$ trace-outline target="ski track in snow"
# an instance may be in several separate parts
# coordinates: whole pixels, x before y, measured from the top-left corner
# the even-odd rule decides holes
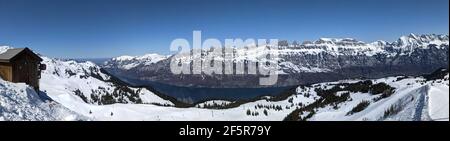
[[[413,120],[416,121],[421,121],[423,108],[425,103],[425,92],[422,91],[428,91],[426,88],[425,90],[421,90],[422,92],[420,94],[417,106],[416,105],[416,109],[415,111]]]

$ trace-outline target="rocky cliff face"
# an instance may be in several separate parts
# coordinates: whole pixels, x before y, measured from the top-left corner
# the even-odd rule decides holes
[[[316,41],[306,41],[301,44],[280,44],[275,51],[278,55],[279,78],[278,83],[274,86],[283,86],[332,81],[344,79],[365,77],[366,78],[378,78],[396,75],[417,75],[431,72],[439,68],[448,68],[449,56],[449,35],[437,35],[433,34],[419,35],[410,34],[410,35],[400,37],[398,40],[391,43],[384,41],[378,41],[371,43],[366,43],[350,38],[339,39],[329,38],[322,38]],[[113,59],[105,63],[104,67],[110,72],[120,77],[131,80],[153,81],[181,86],[222,87],[260,87],[258,81],[261,76],[251,75],[174,75],[170,72],[169,66],[171,57],[161,59],[151,60],[151,62],[134,59],[135,61],[122,62],[118,65],[118,58]],[[261,49],[257,48],[249,50],[240,48],[234,50],[237,62],[241,58],[256,58],[261,53]],[[122,67],[130,64],[134,67]]]

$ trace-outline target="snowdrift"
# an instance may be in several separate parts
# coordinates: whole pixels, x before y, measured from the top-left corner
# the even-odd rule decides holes
[[[58,103],[49,101],[45,102],[41,100],[41,99],[34,89],[30,87],[23,83],[13,83],[5,81],[2,79],[0,79],[0,121],[44,121],[77,120],[86,120],[88,119],[75,113],[69,110]]]

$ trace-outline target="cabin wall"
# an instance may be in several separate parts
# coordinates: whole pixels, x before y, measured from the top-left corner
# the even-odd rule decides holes
[[[13,74],[12,73],[12,65],[9,63],[0,63],[0,77],[4,80],[8,81],[12,81]]]
[[[39,75],[38,64],[41,62],[28,55],[24,54],[22,55],[17,57],[12,63],[12,72],[13,70],[12,76],[13,82],[23,82],[29,85],[34,87],[35,89],[39,89]]]

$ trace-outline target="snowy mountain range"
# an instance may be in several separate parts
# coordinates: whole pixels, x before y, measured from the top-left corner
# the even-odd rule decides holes
[[[439,68],[448,68],[449,39],[449,35],[441,35],[429,34],[419,35],[412,34],[400,37],[398,40],[391,43],[384,41],[378,41],[370,43],[366,43],[350,38],[337,39],[335,38],[321,38],[315,42],[306,41],[301,44],[290,44],[281,40],[277,50],[270,50],[278,54],[277,60],[280,68],[279,74],[280,74],[279,80],[276,86],[289,86],[299,84],[305,84],[316,83],[326,81],[333,81],[352,78],[377,78],[396,75],[418,75],[431,72]],[[123,56],[111,59],[102,66],[109,72],[124,79],[136,79],[146,81],[151,81],[182,86],[215,87],[259,87],[258,82],[259,77],[246,75],[244,76],[235,75],[231,76],[223,75],[172,75],[169,68],[170,60],[173,56],[165,57],[154,55],[151,56],[158,56],[151,59],[137,59],[141,57],[131,57]],[[247,50],[242,48],[234,49],[236,61],[242,61],[245,59],[253,60],[263,54],[265,46]],[[209,51],[203,50],[204,54]],[[193,59],[201,59],[197,57]]]
[[[277,96],[269,96],[259,97],[249,100],[228,101],[222,100],[213,100],[180,107],[148,90],[141,88],[135,88],[112,81],[113,77],[101,72],[99,67],[90,62],[78,63],[71,61],[64,61],[44,57],[44,63],[48,65],[48,69],[43,73],[41,82],[42,92],[37,93],[31,88],[22,83],[12,83],[0,80],[0,120],[7,120],[228,120],[345,120],[448,120],[449,94],[449,77],[448,70],[439,70],[430,75],[414,77],[402,76],[368,80],[345,80],[307,85],[300,85]],[[117,92],[117,97],[113,94],[120,87],[127,87],[129,92]],[[139,102],[130,99],[129,94],[137,93],[134,98],[143,101]],[[45,100],[41,97],[49,97],[50,100]],[[103,103],[104,99],[111,102]]]
[[[42,73],[40,83],[41,92],[36,92],[30,87],[22,83],[13,83],[0,80],[0,120],[177,120],[324,120],[449,120],[449,74],[447,69],[438,69],[429,75],[418,75],[418,71],[411,71],[402,66],[414,67],[428,63],[427,68],[414,68],[424,72],[442,66],[441,62],[445,62],[444,68],[448,67],[448,35],[411,35],[402,37],[397,42],[389,43],[380,41],[368,44],[352,39],[328,39],[324,38],[312,43],[306,42],[300,45],[293,45],[281,46],[279,51],[282,55],[280,62],[289,62],[295,65],[285,68],[288,70],[294,70],[295,66],[305,64],[316,67],[316,71],[287,71],[283,70],[286,76],[306,75],[317,74],[324,74],[316,79],[325,78],[340,71],[332,67],[337,58],[338,66],[342,68],[353,65],[365,67],[378,64],[389,62],[391,66],[384,69],[391,69],[400,67],[403,75],[397,75],[393,73],[387,73],[388,77],[373,76],[378,78],[339,79],[347,77],[335,77],[336,81],[318,80],[323,82],[318,83],[304,84],[297,81],[288,81],[294,87],[275,96],[262,96],[251,99],[230,101],[226,100],[213,100],[191,104],[180,102],[149,87],[135,87],[121,80],[103,68],[91,62],[80,62],[55,59],[41,56],[48,68]],[[152,54],[145,57],[118,57],[105,64],[105,69],[115,69],[144,72],[155,71],[163,76],[154,75],[153,79],[169,75],[164,73],[165,66],[170,57]],[[322,57],[321,64],[308,62]],[[4,51],[12,47],[0,47],[0,53]],[[237,80],[231,81],[232,82],[243,81],[247,85],[249,80]],[[294,77],[290,79],[282,79],[281,82],[298,78]],[[372,73],[363,69],[360,73]],[[206,79],[218,80],[215,76]],[[342,71],[348,75],[355,74]],[[182,80],[190,80],[184,76]],[[173,81],[169,76],[166,80]],[[381,75],[387,71],[380,71]],[[119,67],[131,64],[127,67]],[[216,81],[208,81],[214,84]],[[312,67],[305,67],[311,70]]]
[[[165,56],[157,54],[151,53],[153,54],[148,54],[141,56],[121,56],[113,58],[109,61],[105,62],[104,66],[102,67],[111,68],[116,67],[120,69],[128,70],[136,67],[141,65],[144,66],[148,66],[152,64],[156,63],[160,61],[168,58],[168,56]]]

